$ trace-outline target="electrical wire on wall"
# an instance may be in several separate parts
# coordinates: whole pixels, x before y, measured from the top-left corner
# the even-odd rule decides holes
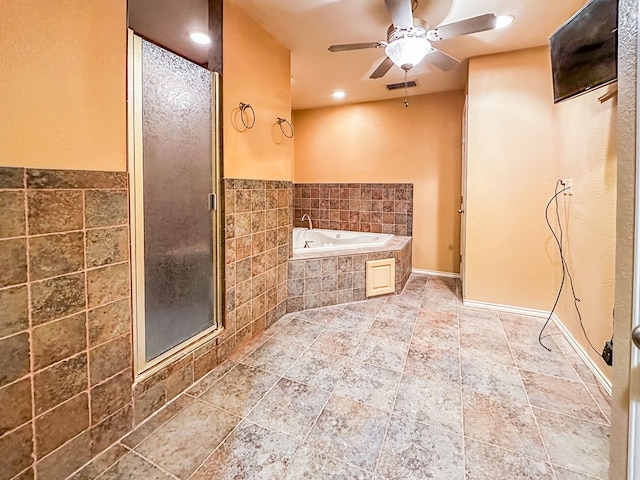
[[[590,347],[596,354],[600,355],[591,342],[585,329],[578,304],[581,300],[576,296],[574,282],[564,255],[563,244],[563,231],[560,218],[558,196],[571,188],[566,186],[562,180],[558,180],[556,183],[553,197],[548,202],[545,209],[545,220],[555,240],[560,255],[562,271],[562,276],[559,288],[551,311],[547,319],[539,333],[538,340],[541,346],[550,351],[552,350],[542,342],[543,332],[551,320],[557,306],[565,284],[568,277],[574,305],[579,321],[580,326],[587,341]],[[554,230],[549,219],[549,209],[552,203],[555,203],[555,210],[558,233]],[[560,186],[565,187],[559,190]]]

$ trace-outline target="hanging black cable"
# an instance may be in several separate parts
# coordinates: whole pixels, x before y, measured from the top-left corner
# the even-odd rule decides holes
[[[551,311],[539,334],[538,340],[541,346],[550,351],[552,350],[542,343],[542,336],[544,331],[551,319],[559,301],[565,282],[568,276],[573,298],[574,306],[578,316],[580,326],[587,341],[590,347],[596,354],[601,355],[593,346],[586,332],[578,304],[581,300],[576,296],[573,279],[564,256],[563,243],[563,234],[562,225],[560,220],[558,196],[570,188],[566,187],[558,191],[558,187],[564,185],[562,181],[558,179],[554,191],[554,195],[547,204],[545,210],[545,220],[555,240],[560,255],[562,271],[562,276],[559,288]],[[559,234],[556,233],[549,220],[548,212],[549,208],[554,201],[555,203],[556,221],[558,226]]]

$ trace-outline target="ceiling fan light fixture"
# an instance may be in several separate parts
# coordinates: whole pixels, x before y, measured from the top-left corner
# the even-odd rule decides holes
[[[505,14],[497,17],[495,25],[495,29],[501,29],[505,28],[509,26],[514,22],[515,18],[515,16],[510,14]]]
[[[202,32],[192,32],[189,36],[193,42],[202,45],[207,45],[211,43],[211,39],[210,39],[209,35],[206,34]]]
[[[409,70],[421,62],[424,57],[431,51],[431,44],[426,38],[409,36],[406,36],[393,41],[386,46],[385,51],[386,55],[390,58],[395,65],[405,70]]]

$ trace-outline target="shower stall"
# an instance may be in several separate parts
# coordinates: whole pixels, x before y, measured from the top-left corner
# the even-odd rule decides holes
[[[143,374],[171,362],[174,357],[195,348],[210,339],[221,327],[222,310],[221,299],[220,225],[221,211],[217,208],[220,182],[218,119],[219,103],[219,79],[217,74],[143,39],[129,31],[129,167],[131,187],[132,263],[134,336],[134,366],[136,374]]]

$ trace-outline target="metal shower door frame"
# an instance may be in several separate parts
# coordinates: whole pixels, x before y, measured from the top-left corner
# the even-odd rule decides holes
[[[223,212],[221,199],[220,128],[220,75],[216,72],[211,72],[212,93],[211,98],[212,126],[212,193],[217,200],[216,205],[212,212],[213,283],[212,288],[214,315],[212,326],[193,336],[148,362],[145,353],[145,290],[144,267],[144,226],[142,209],[143,201],[143,161],[142,100],[142,38],[129,29],[128,34],[128,82],[127,87],[128,133],[128,167],[130,183],[131,267],[133,342],[133,363],[136,382],[146,378],[210,341],[223,331],[223,239],[222,230]]]

